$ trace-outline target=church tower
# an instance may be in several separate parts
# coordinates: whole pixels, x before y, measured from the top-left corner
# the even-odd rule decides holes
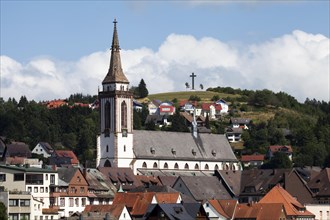
[[[111,51],[109,70],[102,83],[102,90],[98,94],[99,98],[100,126],[100,134],[97,141],[97,158],[96,162],[98,167],[130,167],[133,159],[133,99],[132,94],[129,90],[129,82],[122,70],[120,54],[120,49],[117,31],[117,22],[115,18],[114,23],[114,27]]]

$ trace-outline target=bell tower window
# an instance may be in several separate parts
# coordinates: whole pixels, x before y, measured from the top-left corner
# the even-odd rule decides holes
[[[110,103],[108,100],[105,105],[104,113],[105,125],[105,130],[110,129],[111,116],[110,113]]]
[[[125,101],[123,101],[121,105],[121,124],[122,128],[127,128],[127,105]]]

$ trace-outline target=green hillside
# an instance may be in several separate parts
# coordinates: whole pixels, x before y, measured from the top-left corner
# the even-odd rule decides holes
[[[178,100],[188,100],[191,95],[193,95],[197,96],[201,98],[201,101],[210,101],[213,96],[217,95],[221,98],[222,98],[226,99],[227,97],[234,98],[240,97],[240,95],[236,95],[223,93],[208,91],[182,91],[180,92],[172,92],[164,93],[152,94],[147,97],[147,100],[150,100],[150,101],[155,100],[159,100],[163,101],[168,100],[170,101],[174,99],[175,98]],[[146,99],[142,99],[144,100],[138,100],[145,103]]]

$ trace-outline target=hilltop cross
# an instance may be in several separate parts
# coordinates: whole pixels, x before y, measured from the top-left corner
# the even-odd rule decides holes
[[[192,90],[194,90],[194,78],[198,75],[196,75],[193,73],[189,76],[192,77]]]

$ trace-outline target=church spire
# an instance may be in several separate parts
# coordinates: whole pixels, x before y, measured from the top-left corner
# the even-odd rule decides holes
[[[102,84],[113,83],[129,83],[128,79],[126,77],[123,72],[121,64],[120,51],[117,29],[117,21],[115,18],[113,22],[114,24],[114,29],[112,42],[111,51],[111,56],[109,70],[107,74],[102,83]]]

